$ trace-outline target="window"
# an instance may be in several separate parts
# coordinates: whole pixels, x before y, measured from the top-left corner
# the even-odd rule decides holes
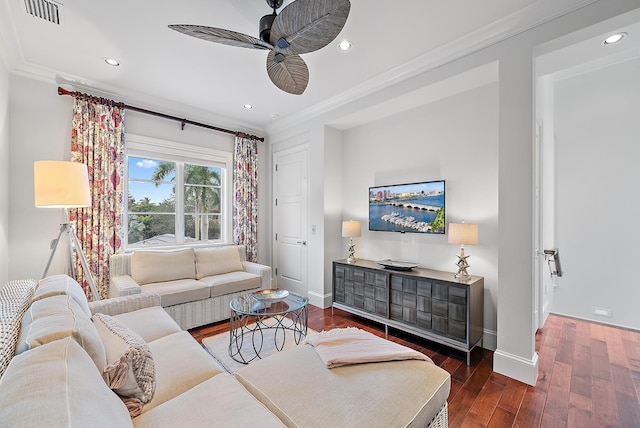
[[[230,211],[227,203],[230,193],[227,172],[231,165],[231,154],[206,148],[196,147],[136,136],[127,135],[126,199],[125,206],[126,248],[135,248],[157,246],[195,245],[216,242],[225,243],[230,241]]]

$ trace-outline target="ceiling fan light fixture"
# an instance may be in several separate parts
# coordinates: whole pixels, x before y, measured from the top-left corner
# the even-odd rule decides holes
[[[609,36],[605,38],[602,42],[602,44],[606,46],[611,45],[618,43],[624,39],[627,35],[628,34],[624,32],[620,32]]]
[[[338,51],[343,52],[347,52],[351,50],[353,46],[352,42],[348,40],[344,39],[337,44],[337,47]]]

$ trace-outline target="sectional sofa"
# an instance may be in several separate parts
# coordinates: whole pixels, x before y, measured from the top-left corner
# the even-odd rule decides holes
[[[161,295],[161,305],[184,330],[228,319],[230,315],[229,301],[241,294],[252,291],[271,288],[272,269],[268,266],[246,261],[245,246],[223,246],[221,247],[202,247],[168,251],[154,250],[138,250],[133,252],[114,255],[110,257],[110,278],[109,297],[118,297],[145,292],[152,292]]]
[[[190,334],[182,330],[160,305],[160,297],[154,293],[143,293],[88,303],[77,283],[66,275],[58,275],[39,281],[13,281],[0,288],[0,332],[2,339],[0,374],[0,426],[95,427],[147,427],[202,426],[233,427],[380,427],[447,426],[447,398],[450,388],[450,375],[430,362],[414,360],[360,364],[328,369],[310,345],[302,345],[255,362],[232,375],[225,372]]]

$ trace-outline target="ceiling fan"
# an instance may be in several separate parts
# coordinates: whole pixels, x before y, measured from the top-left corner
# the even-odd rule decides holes
[[[230,30],[198,25],[168,25],[173,30],[208,41],[246,48],[269,50],[266,63],[267,72],[272,82],[283,91],[297,95],[302,94],[308,85],[309,73],[306,63],[299,55],[321,49],[335,39],[345,25],[351,6],[349,0],[297,0],[287,5],[278,15],[275,11],[283,5],[283,0],[265,0],[274,13],[261,17],[259,25],[260,39]]]

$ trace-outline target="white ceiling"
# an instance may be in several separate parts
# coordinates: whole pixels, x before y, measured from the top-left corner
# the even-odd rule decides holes
[[[168,24],[196,24],[224,28],[256,36],[259,17],[271,12],[264,0],[135,0],[111,0],[105,1],[65,0],[61,1],[62,21],[60,26],[28,15],[25,10],[25,0],[0,0],[0,53],[12,73],[59,82],[73,82],[86,91],[104,94],[120,101],[177,115],[190,113],[215,125],[233,124],[245,130],[262,132],[274,123],[325,106],[334,105],[401,78],[431,57],[450,55],[463,44],[479,47],[514,34],[593,1],[589,0],[405,0],[400,1],[353,0],[348,20],[337,40],[348,37],[355,46],[349,53],[338,52],[334,43],[316,52],[302,55],[310,70],[310,81],[305,94],[297,96],[282,92],[271,83],[265,69],[266,52],[217,44],[196,39],[168,29]],[[103,62],[106,57],[116,58],[122,64],[118,67],[110,67]],[[242,108],[247,102],[255,107],[250,110]]]

